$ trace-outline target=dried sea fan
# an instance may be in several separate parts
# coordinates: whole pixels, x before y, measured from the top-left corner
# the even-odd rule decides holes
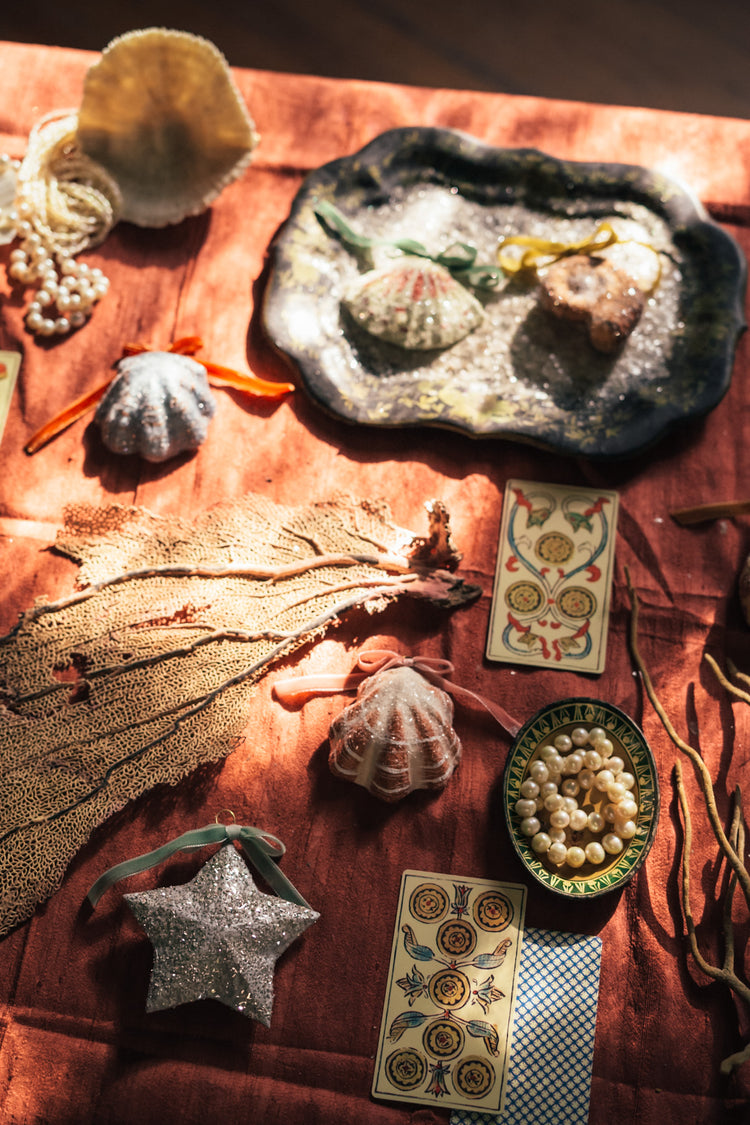
[[[241,740],[252,688],[273,662],[287,656],[356,606],[375,612],[402,594],[449,608],[472,602],[482,592],[443,570],[412,569],[405,554],[415,535],[392,524],[385,505],[343,497],[294,509],[251,496],[217,506],[190,522],[179,517],[160,517],[140,508],[74,506],[66,512],[67,525],[55,547],[80,563],[79,589],[56,602],[38,601],[0,643],[0,764],[0,937],[30,915],[56,888],[70,859],[98,824],[135,797],[160,783],[175,784],[197,766],[226,756]],[[77,673],[77,679],[59,678],[62,669]]]
[[[416,789],[441,789],[445,787],[460,759],[461,744],[452,726],[453,701],[447,693],[430,683],[412,667],[402,666],[384,670],[365,680],[359,687],[357,699],[336,718],[331,726],[329,765],[335,775],[363,786],[374,795],[388,802],[398,801]]]

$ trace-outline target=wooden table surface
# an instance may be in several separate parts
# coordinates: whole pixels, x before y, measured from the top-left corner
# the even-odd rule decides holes
[[[746,496],[750,410],[748,343],[740,341],[731,389],[709,416],[680,428],[646,455],[605,465],[503,442],[426,429],[395,431],[354,428],[322,414],[301,389],[277,406],[253,409],[222,393],[207,442],[197,454],[160,467],[107,454],[92,426],[80,421],[32,459],[22,445],[50,413],[105,378],[124,341],[135,338],[163,346],[175,337],[199,332],[212,359],[273,378],[289,374],[263,338],[259,318],[269,243],[284,220],[305,173],[398,125],[426,124],[461,129],[496,146],[534,146],[557,157],[659,166],[684,180],[746,251],[750,248],[750,122],[548,100],[237,70],[235,78],[263,137],[250,169],[201,217],[155,233],[121,224],[87,260],[106,269],[112,290],[83,331],[52,344],[35,342],[23,330],[21,303],[0,280],[3,341],[23,351],[21,375],[3,439],[0,490],[1,625],[7,630],[39,596],[54,599],[74,588],[75,566],[50,550],[66,503],[136,504],[160,515],[187,515],[250,492],[292,506],[341,492],[389,503],[396,523],[422,533],[425,501],[438,496],[448,507],[463,558],[460,573],[485,591],[474,606],[449,616],[417,607],[388,609],[381,617],[354,616],[299,657],[300,671],[348,670],[361,648],[379,645],[453,659],[459,677],[524,718],[554,699],[591,694],[617,704],[641,723],[657,758],[663,800],[657,840],[645,866],[625,890],[581,910],[530,886],[527,923],[601,935],[604,949],[589,1121],[657,1124],[748,1120],[748,1067],[726,1080],[718,1062],[741,1045],[749,1022],[723,989],[688,966],[677,882],[682,831],[671,784],[675,753],[635,676],[627,644],[630,610],[624,575],[626,565],[641,596],[642,650],[676,726],[702,747],[726,821],[733,785],[748,787],[748,723],[738,703],[730,708],[701,663],[705,649],[750,671],[747,630],[740,617],[735,578],[748,548],[746,518],[688,529],[676,527],[667,513],[690,503]],[[509,738],[472,712],[456,715],[465,755],[454,780],[439,798],[409,800],[390,810],[327,774],[327,728],[343,701],[326,699],[286,712],[271,697],[272,672],[249,699],[247,739],[223,764],[142,796],[92,834],[51,899],[0,943],[0,1118],[15,1125],[158,1122],[189,1125],[213,1118],[270,1123],[444,1122],[447,1110],[375,1103],[369,1095],[399,881],[404,868],[517,881],[523,878],[497,814],[496,792],[509,746]],[[87,889],[105,868],[209,821],[224,808],[281,836],[288,847],[283,869],[322,917],[277,967],[274,1019],[269,1031],[208,1000],[150,1016],[143,1012],[151,950],[114,890],[89,921],[79,911]],[[512,477],[618,489],[621,503],[607,668],[600,677],[489,664],[483,659],[503,492]],[[90,53],[7,44],[0,45],[0,149],[21,156],[29,129],[42,113],[78,103]],[[711,898],[716,872],[711,835],[702,820],[695,833],[695,896]],[[709,901],[705,948],[716,956],[717,909]],[[737,947],[748,939],[747,917],[738,907]],[[194,874],[202,859],[180,861],[180,879]],[[699,787],[687,769],[689,800],[699,809]],[[139,877],[138,889],[158,884],[153,873]]]

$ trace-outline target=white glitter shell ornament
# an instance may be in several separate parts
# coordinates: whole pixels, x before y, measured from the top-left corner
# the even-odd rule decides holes
[[[330,728],[329,766],[334,775],[356,783],[384,801],[395,802],[417,789],[441,790],[445,787],[460,759],[461,744],[452,726],[454,708],[452,698],[410,666],[383,669],[364,680],[359,686],[356,700],[335,719]]]
[[[215,412],[215,400],[209,386],[206,368],[190,356],[160,351],[149,351],[125,357],[117,364],[118,373],[96,410],[95,419],[100,428],[104,445],[113,452],[127,455],[135,453],[152,462],[162,462],[178,454],[196,449],[206,440],[209,423]]]
[[[356,323],[369,334],[408,350],[430,350],[450,347],[478,327],[484,318],[484,311],[480,302],[439,263],[420,257],[406,256],[390,266],[369,271],[357,279],[345,295],[342,303]]]
[[[111,174],[122,194],[121,219],[146,227],[162,227],[204,211],[230,182],[240,175],[249,162],[259,138],[223,55],[210,41],[186,32],[154,28],[130,32],[112,41],[86,75],[82,102],[78,114],[77,139],[82,151]]]
[[[126,344],[115,376],[75,400],[36,431],[24,447],[27,454],[35,453],[65,429],[97,406],[96,419],[101,428],[104,444],[113,452],[125,454],[138,453],[149,461],[162,462],[180,453],[196,449],[206,439],[208,424],[215,411],[215,403],[209,387],[209,377],[214,385],[234,388],[253,398],[277,399],[294,390],[293,384],[269,381],[252,374],[244,374],[206,359],[200,363],[190,358],[204,346],[200,336],[188,336],[174,341],[166,351],[154,350],[141,343]]]

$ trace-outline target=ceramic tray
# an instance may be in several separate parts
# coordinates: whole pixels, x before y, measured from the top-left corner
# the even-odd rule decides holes
[[[515,850],[530,875],[554,893],[577,899],[591,898],[621,888],[642,865],[651,847],[657,827],[660,802],[657,773],[652,753],[641,731],[631,718],[615,706],[598,700],[574,698],[546,706],[530,719],[519,732],[509,754],[503,779],[503,801],[505,820]],[[515,805],[521,794],[520,788],[541,748],[554,740],[557,734],[568,734],[576,727],[605,729],[614,746],[614,753],[623,759],[625,770],[633,774],[636,782],[633,792],[639,805],[636,833],[619,855],[607,857],[603,865],[595,866],[587,862],[580,868],[554,867],[534,852],[529,838],[522,833]],[[580,805],[588,811],[606,803],[608,797],[598,794],[594,803],[590,797]],[[585,828],[574,840],[582,847],[591,839],[602,839]]]
[[[636,166],[564,162],[533,150],[498,150],[455,131],[421,127],[387,131],[355,155],[328,163],[308,176],[272,249],[272,269],[264,307],[264,327],[272,342],[298,366],[306,389],[321,406],[347,422],[383,426],[426,424],[447,426],[475,435],[513,438],[573,454],[610,458],[636,453],[677,423],[706,413],[718,403],[729,385],[736,341],[744,324],[742,310],[746,268],[739,248],[685,191],[661,176]],[[605,356],[592,349],[579,326],[564,324],[539,308],[536,284],[513,281],[482,297],[486,319],[477,330],[445,351],[410,352],[369,337],[348,318],[340,303],[345,290],[366,268],[387,263],[393,252],[382,248],[366,255],[353,253],[318,220],[313,209],[322,201],[331,201],[362,234],[382,239],[412,237],[437,254],[458,240],[476,245],[479,261],[495,264],[499,236],[516,232],[569,241],[588,236],[603,219],[629,224],[661,252],[662,278],[635,330],[617,356]]]

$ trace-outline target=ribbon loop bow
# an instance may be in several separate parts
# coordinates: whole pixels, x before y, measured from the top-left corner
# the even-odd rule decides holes
[[[276,893],[285,900],[310,908],[308,904],[274,862],[285,853],[285,844],[274,835],[256,827],[233,824],[226,825],[214,823],[185,833],[157,849],[133,858],[112,867],[96,880],[87,894],[87,899],[93,908],[105,892],[117,882],[132,875],[153,868],[178,852],[196,849],[218,842],[225,844],[238,839],[248,860]]]
[[[372,649],[361,652],[354,671],[348,674],[324,674],[294,677],[277,681],[274,685],[273,691],[281,703],[287,706],[303,702],[316,696],[354,690],[365,680],[375,673],[402,666],[412,667],[421,674],[431,683],[452,695],[455,699],[466,704],[477,703],[486,709],[512,737],[517,734],[522,724],[511,716],[500,706],[482,695],[453,682],[450,678],[454,672],[454,665],[449,660],[426,656],[408,657],[391,650]]]

